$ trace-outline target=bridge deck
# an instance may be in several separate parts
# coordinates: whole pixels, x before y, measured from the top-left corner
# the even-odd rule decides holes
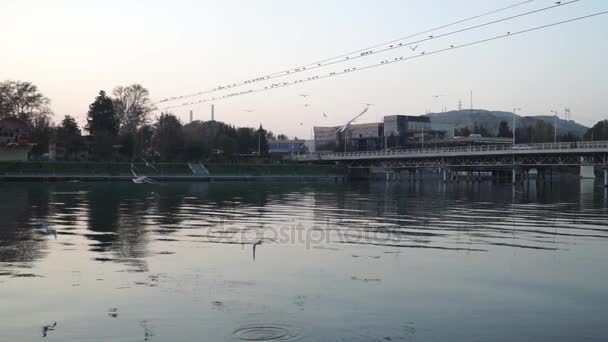
[[[557,154],[566,155],[578,155],[583,156],[591,154],[608,154],[608,141],[596,142],[558,143],[552,143],[516,145],[493,145],[473,146],[417,149],[403,150],[336,153],[332,152],[314,153],[292,156],[295,161],[303,162],[324,161],[353,161],[376,160],[411,159],[424,158],[480,157],[493,156],[506,156],[545,155]]]

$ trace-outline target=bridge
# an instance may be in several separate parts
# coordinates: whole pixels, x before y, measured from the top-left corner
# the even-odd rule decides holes
[[[605,182],[608,186],[608,140],[599,142],[575,142],[507,145],[492,145],[413,149],[339,153],[335,152],[328,152],[312,153],[292,156],[293,160],[298,162],[333,163],[337,162],[347,165],[352,172],[356,169],[364,169],[379,168],[388,174],[392,172],[411,171],[418,171],[422,169],[432,169],[441,171],[445,182],[453,178],[453,174],[465,171],[472,172],[492,172],[498,174],[507,170],[512,170],[512,178],[514,183],[518,173],[525,175],[534,169],[543,177],[546,170],[550,170],[569,167],[580,167],[581,177],[588,178],[595,178],[594,171],[595,167],[603,167]]]

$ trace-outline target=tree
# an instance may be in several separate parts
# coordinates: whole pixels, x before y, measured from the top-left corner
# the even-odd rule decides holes
[[[288,139],[287,135],[283,134],[280,134],[277,136],[277,140],[289,140],[289,137]]]
[[[5,81],[0,83],[0,119],[9,116],[15,116],[25,121],[33,127],[34,121],[42,117],[48,117],[53,113],[49,108],[50,100],[41,93],[35,85],[29,82],[19,81]]]
[[[513,135],[512,131],[509,127],[507,122],[505,121],[501,121],[498,128],[498,132],[497,137],[502,138],[511,138]]]
[[[236,139],[237,143],[237,150],[239,154],[249,154],[253,152],[257,151],[257,137],[255,134],[256,132],[251,128],[245,127],[241,127],[237,129],[237,135]]]
[[[79,150],[81,143],[81,131],[76,121],[72,116],[66,115],[62,121],[60,125],[56,130],[56,141],[58,145],[62,145],[65,149],[66,153],[66,156],[70,159],[74,160],[75,158],[74,154]]]
[[[155,133],[153,125],[142,125],[138,130],[135,137],[135,146],[136,156],[144,158],[149,157],[153,155],[153,138]]]
[[[205,125],[200,121],[194,121],[183,126],[182,128],[184,140],[184,157],[188,160],[194,161],[195,160],[201,160],[204,156],[209,154],[209,139],[204,139],[210,137],[206,132]]]
[[[54,128],[51,121],[49,116],[44,115],[38,116],[33,120],[32,127],[32,141],[36,143],[30,152],[32,156],[37,156],[39,157],[49,152],[49,144],[54,134]]]
[[[153,141],[154,149],[162,161],[173,161],[177,160],[181,157],[183,150],[184,142],[182,129],[182,125],[178,118],[171,114],[161,114],[161,115],[155,124],[155,134]]]
[[[148,123],[150,114],[155,108],[151,102],[148,89],[138,84],[134,84],[126,87],[120,86],[113,89],[113,97],[112,99],[116,116],[119,122],[121,131],[130,133],[134,135],[141,126]]]
[[[467,137],[471,134],[471,130],[467,127],[462,127],[464,128],[455,129],[454,134],[456,136]]]
[[[111,136],[115,136],[118,134],[119,126],[119,121],[114,110],[113,101],[105,95],[107,94],[102,90],[91,105],[89,107],[86,130],[92,135],[94,136],[100,133],[107,134]]]
[[[597,123],[584,134],[584,141],[608,141],[608,120],[602,120]]]
[[[487,137],[491,136],[491,135],[488,130],[484,125],[479,125],[476,123],[475,123],[473,131],[473,134],[478,134],[482,136],[483,137]]]
[[[111,159],[115,154],[115,148],[116,138],[119,128],[119,123],[115,113],[112,100],[107,96],[103,89],[89,107],[86,130],[93,136],[93,153],[96,159],[105,160]]]
[[[554,126],[543,121],[534,119],[532,122],[525,126],[517,128],[515,134],[517,143],[534,143],[553,142],[555,138]]]
[[[256,152],[257,151],[258,151],[260,156],[266,156],[268,153],[268,148],[269,146],[267,136],[267,131],[263,129],[262,125],[261,124],[256,132],[257,146]]]

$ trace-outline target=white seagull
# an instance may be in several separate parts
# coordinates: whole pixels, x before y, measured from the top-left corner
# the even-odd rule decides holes
[[[154,184],[160,184],[160,183],[149,178],[145,176],[138,176],[134,170],[133,167],[131,170],[134,177],[132,180],[135,184],[141,184],[145,183]]]
[[[38,230],[41,233],[47,235],[54,235],[55,239],[57,238],[57,232],[54,228],[49,225],[45,223],[44,222]]]

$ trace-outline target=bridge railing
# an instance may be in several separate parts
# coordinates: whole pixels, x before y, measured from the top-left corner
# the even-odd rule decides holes
[[[608,141],[600,141],[598,142],[571,142],[549,143],[526,144],[506,145],[492,145],[470,146],[431,148],[410,149],[398,150],[388,150],[338,153],[340,152],[326,152],[312,153],[293,156],[294,159],[300,161],[323,160],[336,160],[340,159],[398,157],[402,156],[404,157],[420,155],[435,155],[460,153],[464,154],[471,153],[498,152],[529,153],[555,151],[568,151],[573,152],[603,149],[608,151]]]

